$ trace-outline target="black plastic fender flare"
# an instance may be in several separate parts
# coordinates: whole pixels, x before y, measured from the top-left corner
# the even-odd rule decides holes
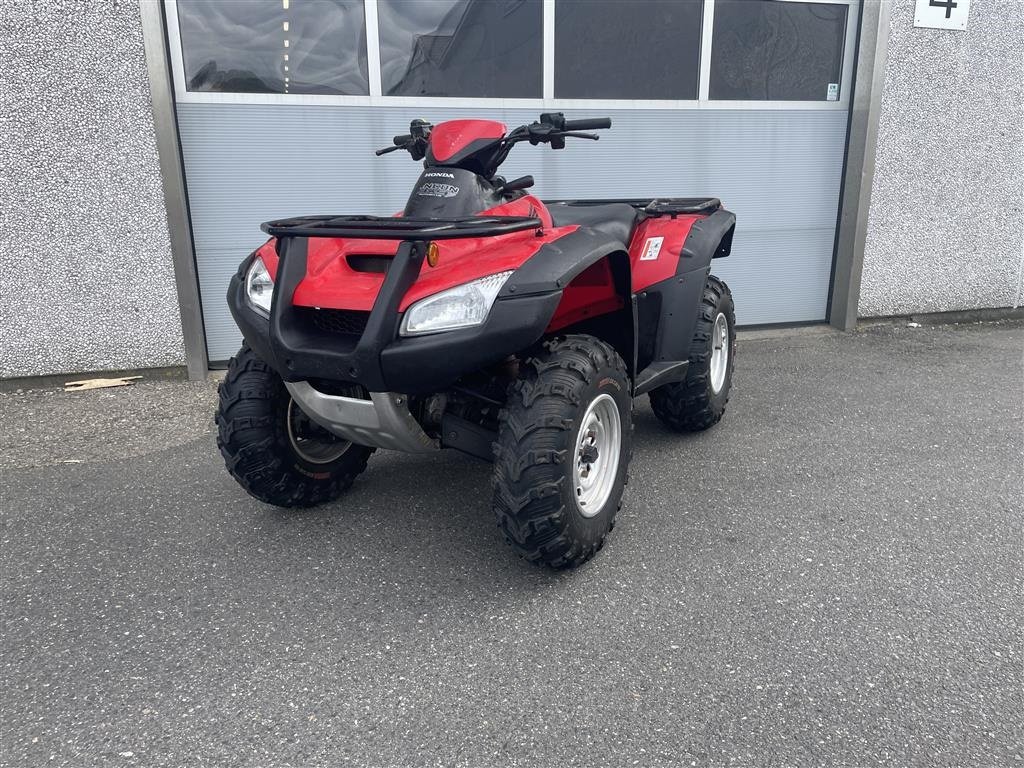
[[[736,222],[735,214],[724,209],[720,209],[708,217],[698,220],[692,225],[683,245],[676,273],[681,274],[710,266],[711,259],[724,257],[730,254]]]
[[[626,252],[623,244],[604,234],[591,228],[582,227],[556,241],[543,246],[518,268],[502,288],[498,298],[504,298],[560,291],[586,269],[603,258],[617,252]]]
[[[498,297],[524,296],[561,290],[588,267],[605,257],[617,252],[627,252],[625,245],[594,229],[582,227],[556,241],[543,246],[521,265],[503,287]],[[721,209],[694,223],[685,239],[675,274],[681,274],[708,267],[712,259],[730,255],[736,217],[732,212]]]
[[[624,360],[631,377],[636,374],[636,308],[631,289],[631,269],[627,246],[620,241],[592,228],[581,227],[567,235],[538,249],[508,280],[499,296],[499,300],[542,295],[555,295],[559,298],[551,306],[546,325],[556,313],[564,289],[585,270],[603,259],[610,259],[615,291],[622,297],[623,309],[590,319],[588,328],[581,331],[597,335],[616,349]]]

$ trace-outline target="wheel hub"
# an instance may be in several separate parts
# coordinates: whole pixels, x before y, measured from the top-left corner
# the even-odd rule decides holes
[[[710,383],[712,391],[715,395],[720,393],[725,382],[729,359],[729,324],[725,314],[720,312],[716,317],[712,329],[711,340]]]
[[[601,394],[591,402],[581,421],[576,443],[574,467],[574,490],[578,510],[585,517],[593,517],[601,511],[612,492],[618,472],[622,433],[618,407],[614,399],[608,394]]]
[[[303,459],[313,464],[328,464],[340,458],[353,443],[331,433],[309,418],[296,404],[294,400],[289,399],[287,418],[287,433],[293,450]]]

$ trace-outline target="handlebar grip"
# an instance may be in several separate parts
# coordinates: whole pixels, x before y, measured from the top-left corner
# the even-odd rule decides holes
[[[592,119],[570,120],[565,121],[563,130],[568,131],[581,131],[599,129],[607,129],[611,127],[611,122],[610,118],[594,118]]]
[[[401,147],[412,142],[414,137],[410,134],[406,134],[404,135],[397,135],[393,137],[393,144],[399,147]]]

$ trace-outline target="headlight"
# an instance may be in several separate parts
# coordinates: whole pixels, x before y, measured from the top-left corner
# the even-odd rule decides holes
[[[400,333],[405,336],[437,332],[480,325],[484,322],[500,290],[514,271],[506,271],[479,279],[438,293],[421,300],[410,307],[406,312],[402,322]]]
[[[245,282],[246,296],[251,307],[264,316],[269,317],[274,287],[273,281],[262,259],[256,256],[247,272]]]

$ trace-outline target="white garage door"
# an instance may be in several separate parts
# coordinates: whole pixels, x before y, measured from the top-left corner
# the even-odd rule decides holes
[[[509,178],[531,172],[540,197],[573,198],[716,195],[739,218],[732,255],[714,266],[733,288],[742,325],[818,321],[826,318],[845,146],[857,16],[855,0],[250,0],[165,0],[178,113],[209,354],[212,361],[226,360],[241,341],[224,302],[227,283],[242,258],[264,239],[258,224],[271,218],[308,213],[391,213],[402,208],[419,170],[402,152],[376,159],[372,153],[417,117],[437,122],[465,116],[501,120],[511,127],[536,120],[541,111],[563,111],[571,117],[611,116],[614,126],[596,142],[572,142],[564,151],[519,146],[501,170]]]

